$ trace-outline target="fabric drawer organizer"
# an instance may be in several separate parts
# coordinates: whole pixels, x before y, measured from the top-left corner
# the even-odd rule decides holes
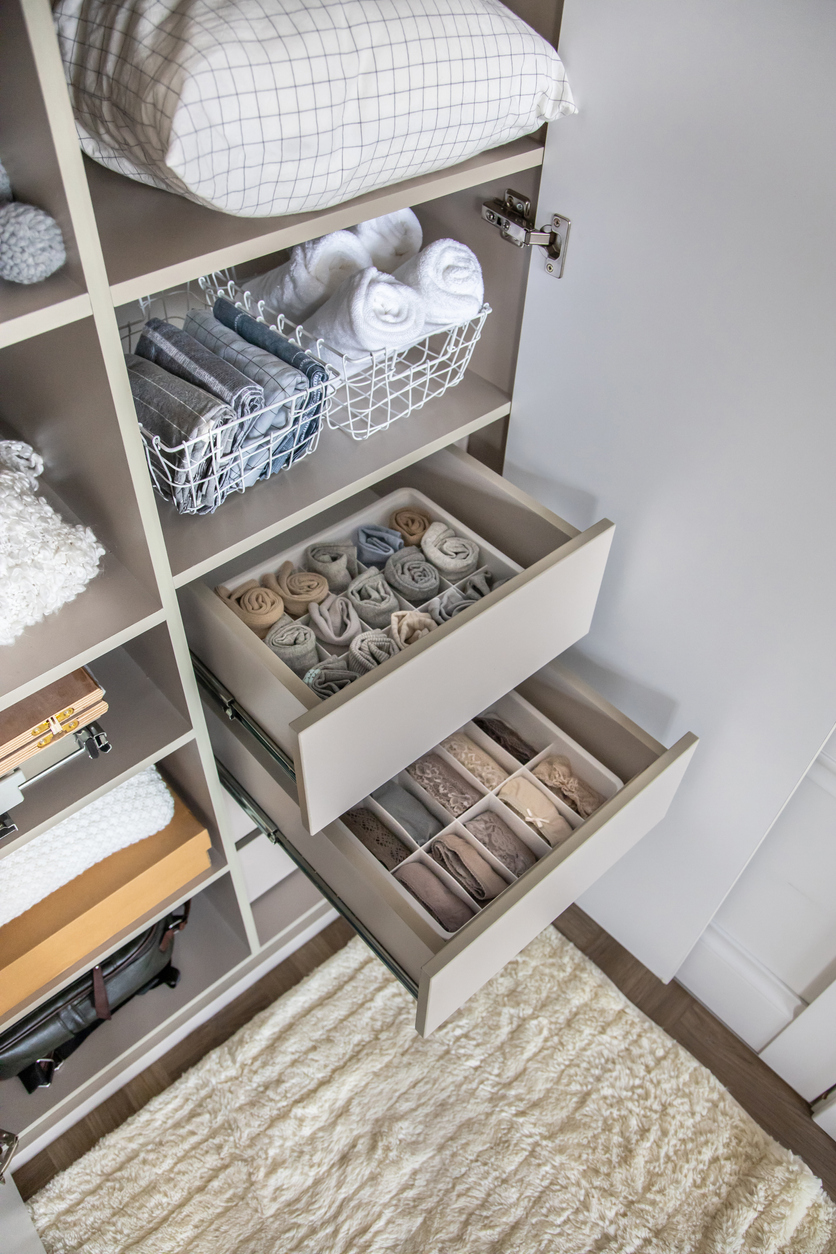
[[[327,420],[338,377],[335,367],[319,362],[325,381],[298,386],[283,396],[228,421],[203,420],[194,427],[194,435],[183,440],[165,438],[139,421],[149,471],[157,493],[183,514],[209,513],[232,492],[242,492],[259,480],[285,470],[316,451],[322,427]],[[218,291],[204,279],[194,284],[146,297],[120,311],[120,333],[125,353],[133,353],[149,319],[159,318],[182,329],[190,312],[210,314]]]
[[[454,789],[458,783],[465,807],[456,814],[416,778],[414,763],[327,828],[328,837],[339,845],[346,841],[353,843],[366,864],[372,884],[386,877],[408,911],[415,911],[438,936],[447,939],[462,925],[580,827],[586,819],[543,781],[543,764],[567,760],[571,776],[590,788],[599,808],[623,787],[622,780],[513,690],[429,753],[441,761]],[[512,730],[527,748],[523,763],[479,726],[487,722]],[[490,788],[463,764],[461,751],[470,745],[478,751],[476,770],[493,763],[497,782]],[[502,800],[503,789],[518,783],[543,798],[533,809],[526,805],[527,791],[516,806]],[[451,910],[446,921],[427,908],[419,889],[426,886],[437,893],[441,908]],[[551,809],[557,810],[564,826],[554,836],[540,815]],[[421,868],[422,881],[416,893],[404,885],[411,868]],[[422,810],[436,821],[418,830]],[[385,838],[379,824],[397,842],[378,849]],[[456,740],[459,757],[445,747]],[[492,835],[500,836],[501,845],[491,841]],[[460,914],[450,899],[462,904]]]
[[[457,602],[467,602],[463,590],[474,578],[483,578],[486,590],[521,572],[522,567],[423,494],[414,490],[401,489],[347,518],[339,525],[315,534],[299,544],[257,564],[230,581],[228,592],[280,572],[286,563],[301,568],[309,551],[322,546],[337,548],[355,543],[358,531],[363,526],[387,528],[392,516],[400,511],[423,511],[434,522],[446,524],[458,536],[474,542],[478,547],[478,564],[474,572],[453,582],[438,571],[438,589],[433,596],[411,601],[389,583],[392,601],[380,622],[363,616],[369,612],[360,605],[358,612],[363,630],[379,628],[381,635],[391,642],[394,632],[389,623],[392,613],[427,615],[439,625],[453,617]],[[310,659],[310,668],[332,665],[344,669],[349,663],[348,655],[352,652],[351,644],[327,643],[318,638],[315,645],[316,657]],[[261,645],[265,666],[277,655],[281,666],[281,649],[269,646],[267,640],[272,639],[272,629],[268,629],[266,639]],[[408,653],[412,645],[400,648],[393,642],[392,657],[380,662],[375,671],[388,666],[402,652]],[[357,575],[373,573],[375,568],[357,560]],[[295,625],[310,626],[311,613],[295,617]],[[313,686],[314,698],[328,701],[328,694]],[[348,684],[346,690],[350,696],[352,685]],[[297,676],[303,673],[294,666]]]

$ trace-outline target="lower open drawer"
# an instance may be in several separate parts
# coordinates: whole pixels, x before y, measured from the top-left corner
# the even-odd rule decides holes
[[[471,916],[454,934],[445,933],[338,819],[313,835],[304,827],[293,780],[270,748],[270,738],[220,716],[209,702],[210,734],[228,785],[256,804],[264,824],[418,1000],[416,1030],[428,1036],[660,821],[667,811],[697,743],[690,733],[668,750],[603,699],[561,663],[553,661],[516,689],[525,700],[600,765],[597,782],[604,801],[586,819],[572,818],[572,833],[555,848],[531,840],[539,859],[517,878],[506,876],[506,887]],[[474,806],[473,813],[497,803],[486,796]]]

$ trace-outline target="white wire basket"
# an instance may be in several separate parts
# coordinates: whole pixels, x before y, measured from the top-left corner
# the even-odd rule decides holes
[[[379,431],[386,430],[395,420],[406,417],[460,382],[468,366],[491,308],[486,302],[474,319],[439,330],[399,350],[382,350],[357,356],[348,355],[308,333],[302,325],[293,323],[280,312],[253,298],[244,283],[233,283],[223,293],[252,315],[274,327],[318,359],[336,366],[340,378],[327,417],[329,428],[346,430],[354,439],[362,440]]]
[[[157,493],[183,514],[212,513],[232,492],[242,492],[255,483],[288,468],[314,453],[340,377],[334,367],[322,362],[327,380],[299,390],[284,406],[271,405],[215,426],[204,434],[170,445],[139,423],[151,478]],[[218,273],[176,289],[142,298],[128,309],[119,324],[124,351],[132,352],[149,318],[159,317],[181,328],[189,309],[210,309],[218,295],[232,296],[236,285],[227,273]],[[263,434],[253,434],[253,428],[263,419],[273,424]],[[301,348],[298,338],[285,335]]]

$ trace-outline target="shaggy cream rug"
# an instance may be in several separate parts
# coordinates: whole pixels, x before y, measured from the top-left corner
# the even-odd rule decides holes
[[[836,1211],[807,1167],[761,1131],[705,1068],[634,1008],[587,959],[550,928],[427,1042],[414,1035],[412,1001],[357,939],[50,1183],[29,1205],[48,1254],[508,1254],[774,1254],[819,1254],[836,1249]]]

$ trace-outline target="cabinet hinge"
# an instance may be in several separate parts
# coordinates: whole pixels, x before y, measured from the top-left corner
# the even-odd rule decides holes
[[[530,199],[510,189],[506,189],[504,202],[498,199],[482,203],[482,219],[499,229],[502,237],[518,247],[540,247],[546,255],[546,272],[553,277],[562,277],[571,221],[560,214],[554,214],[549,226],[536,229]]]

